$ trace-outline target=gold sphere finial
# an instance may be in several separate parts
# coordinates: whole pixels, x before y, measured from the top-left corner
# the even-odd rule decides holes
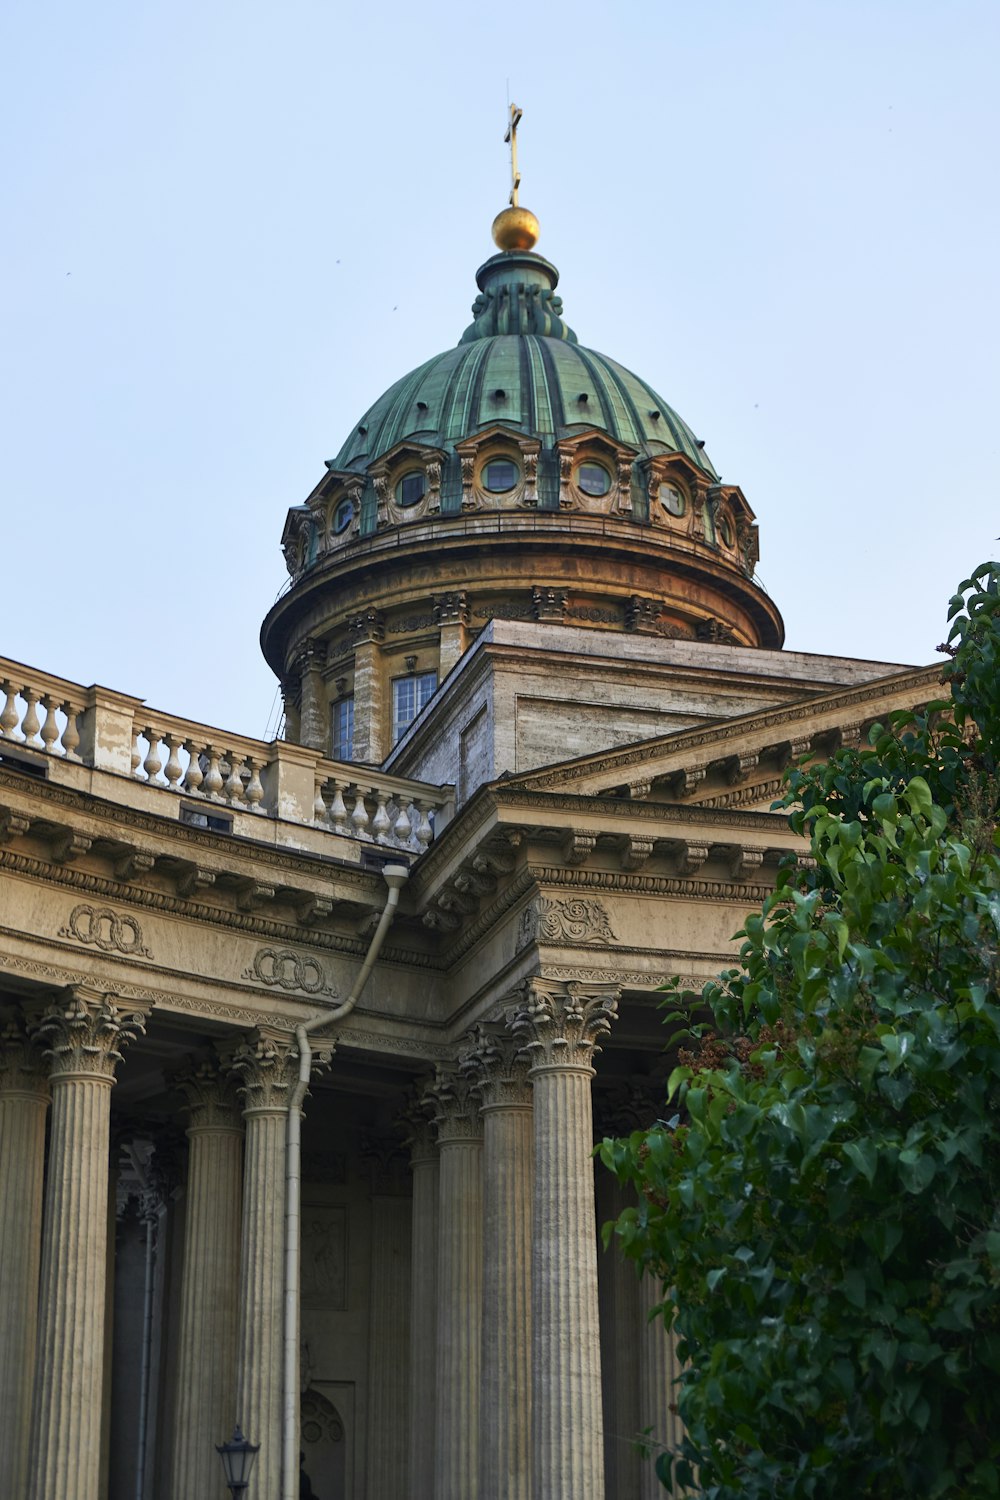
[[[540,233],[540,225],[535,215],[529,210],[520,206],[513,206],[505,209],[493,220],[492,233],[494,241],[502,251],[531,250],[538,240]]]

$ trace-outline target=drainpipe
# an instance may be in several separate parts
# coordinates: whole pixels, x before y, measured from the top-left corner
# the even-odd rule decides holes
[[[325,1029],[349,1015],[360,998],[397,909],[400,891],[410,873],[406,865],[386,865],[381,872],[388,888],[386,902],[365,959],[348,998],[333,1010],[317,1015],[294,1029],[299,1056],[298,1079],[289,1096],[286,1140],[283,1404],[281,1500],[298,1500],[300,1439],[297,1398],[299,1345],[301,1149],[301,1108],[310,1081],[312,1060],[309,1034]]]

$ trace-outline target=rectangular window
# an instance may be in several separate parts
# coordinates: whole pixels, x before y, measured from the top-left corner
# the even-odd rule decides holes
[[[393,683],[393,743],[397,742],[409,725],[414,720],[433,694],[437,686],[437,673],[432,671],[395,679]]]
[[[334,703],[332,707],[332,759],[348,762],[353,759],[354,707],[354,696],[347,696]]]

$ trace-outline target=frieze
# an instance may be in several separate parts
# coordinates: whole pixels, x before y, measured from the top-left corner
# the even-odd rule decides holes
[[[116,952],[127,957],[153,957],[144,943],[141,926],[135,918],[127,914],[122,915],[109,908],[96,908],[86,904],[78,904],[72,911],[67,922],[58,932],[58,936],[71,938],[89,946],[94,946],[104,953]]]
[[[147,910],[175,914],[249,935],[280,940],[301,939],[301,928],[295,921],[286,923],[270,918],[173,896],[163,892],[134,887],[122,892],[120,885],[111,879],[69,867],[52,865],[35,857],[0,848],[0,868],[53,885],[68,887],[89,895],[117,898]],[[311,946],[355,957],[364,957],[368,945],[357,937],[310,929]],[[386,957],[416,968],[438,968],[433,956],[397,948],[393,945],[385,949]]]
[[[421,630],[433,629],[436,624],[434,615],[430,613],[409,616],[391,623],[387,628],[389,634],[406,634]]]
[[[448,948],[444,955],[445,962],[450,966],[463,956],[479,941],[534,883],[534,877],[526,867],[517,873],[497,898],[470,924],[463,931]]]
[[[517,621],[535,621],[535,610],[532,603],[501,602],[494,605],[480,605],[473,608],[472,613],[474,617],[488,621],[494,619]]]
[[[336,1035],[339,1046],[355,1047],[360,1050],[390,1052],[435,1061],[446,1059],[451,1054],[447,1044],[396,1036],[388,1036],[381,1033],[350,1027],[338,1029]]]
[[[583,620],[594,623],[621,623],[623,618],[620,610],[578,605],[569,607],[564,611],[567,619]]]
[[[564,981],[609,983],[631,988],[647,989],[657,992],[674,978],[677,977],[681,989],[699,994],[713,976],[677,976],[670,974],[652,974],[642,971],[613,968],[586,968],[575,966],[552,966],[545,964],[544,976]]]
[[[309,995],[321,995],[336,999],[340,992],[328,979],[318,961],[310,955],[304,955],[289,948],[262,948],[257,951],[252,962],[243,972],[243,978],[251,981],[255,980],[269,987],[278,987],[289,992],[301,991]]]
[[[533,941],[545,943],[592,944],[615,943],[617,939],[612,929],[609,915],[603,903],[597,899],[579,898],[563,900],[542,896],[525,908],[521,915],[518,930],[518,950]]]

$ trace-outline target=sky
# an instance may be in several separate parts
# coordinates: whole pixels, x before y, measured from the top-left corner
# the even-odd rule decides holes
[[[0,654],[87,685],[97,681],[184,717],[259,737],[274,723],[274,681],[258,650],[259,623],[287,577],[278,544],[287,507],[302,502],[367,406],[396,378],[456,342],[469,321],[476,269],[493,251],[489,228],[509,189],[504,129],[508,93],[521,107],[521,201],[541,219],[539,251],[559,267],[566,318],[583,342],[638,372],[692,425],[726,482],[740,484],[760,522],[760,578],[783,612],[789,648],[917,663],[933,658],[954,586],[997,548],[1000,301],[997,290],[1000,9],[995,0],[661,1],[500,5],[157,0],[14,0],[0,18],[0,101],[5,229],[0,239],[0,438],[3,471]]]

